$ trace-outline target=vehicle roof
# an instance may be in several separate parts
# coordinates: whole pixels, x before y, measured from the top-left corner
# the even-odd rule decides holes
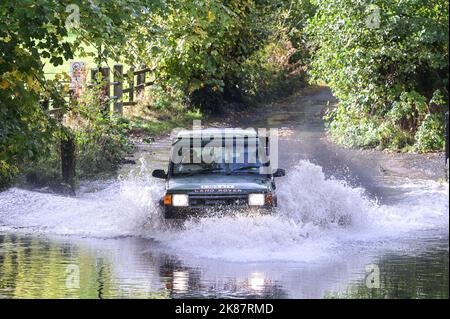
[[[256,130],[252,128],[247,129],[235,128],[205,128],[207,129],[185,130],[180,131],[177,135],[177,139],[186,138],[201,138],[208,139],[212,136],[222,136],[223,138],[230,137],[242,137],[240,138],[249,137],[257,137],[258,135]]]

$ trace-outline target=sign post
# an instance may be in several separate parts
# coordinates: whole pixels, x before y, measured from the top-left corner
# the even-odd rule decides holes
[[[83,93],[87,79],[87,66],[85,62],[77,61],[75,61],[70,63],[70,76],[71,80],[70,87],[72,93],[71,98],[76,99]]]

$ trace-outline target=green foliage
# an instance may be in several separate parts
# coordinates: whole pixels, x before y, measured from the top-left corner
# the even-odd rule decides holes
[[[160,86],[152,86],[146,88],[135,106],[125,108],[124,115],[125,119],[122,119],[127,123],[130,135],[134,138],[141,138],[145,141],[150,141],[155,137],[169,132],[173,129],[179,127],[189,127],[193,120],[199,120],[203,118],[203,114],[197,109],[186,110],[186,106],[184,104],[183,95],[175,96],[176,95],[168,96]]]
[[[76,173],[79,178],[88,178],[99,174],[111,172],[115,170],[121,162],[124,156],[133,150],[133,146],[127,137],[128,122],[118,117],[112,117],[105,113],[105,107],[101,92],[101,85],[93,88],[87,89],[81,97],[72,104],[70,112],[65,121],[66,127],[70,128],[75,137],[76,162]]]
[[[0,173],[0,187],[11,181],[25,161],[37,159],[40,154],[44,156],[48,149],[46,145],[52,137],[55,124],[40,108],[38,102],[40,93],[45,91],[47,95],[54,95],[53,83],[45,83],[42,69],[41,56],[47,56],[52,64],[61,63],[63,58],[67,59],[72,56],[72,52],[64,39],[67,34],[63,24],[65,5],[69,1],[51,1],[39,0],[37,1],[1,1],[0,6],[0,78],[0,161],[2,163]]]
[[[201,116],[197,111],[216,112],[232,105],[238,107],[279,97],[293,92],[305,83],[305,70],[314,80],[326,82],[340,101],[339,105],[327,114],[330,134],[339,143],[348,146],[406,149],[423,152],[443,149],[443,114],[448,108],[448,0],[303,0],[299,1],[237,0],[158,1],[148,0],[60,0],[11,0],[0,2],[0,182],[0,187],[9,184],[16,174],[31,166],[36,171],[60,165],[56,146],[68,127],[74,130],[76,137],[79,175],[84,176],[115,168],[128,147],[124,134],[139,128],[154,135],[190,118]],[[68,89],[57,76],[53,81],[46,79],[43,71],[45,64],[60,65],[76,56],[92,58],[98,64],[119,61],[137,66],[142,62],[154,68],[156,84],[153,88],[150,115],[136,116],[127,121],[106,116],[99,111],[103,103],[88,92],[71,110],[64,124],[57,122],[40,108],[39,101],[42,96],[51,97],[55,106],[67,112],[64,100]],[[80,25],[69,27],[66,23],[68,5],[78,5],[80,12]]]
[[[102,0],[84,1],[63,0],[59,1],[47,0],[10,0],[0,2],[0,75],[0,187],[4,187],[11,181],[15,174],[31,163],[37,164],[41,158],[49,157],[53,147],[54,139],[61,133],[61,126],[41,110],[39,103],[41,96],[51,97],[55,107],[62,107],[64,112],[64,96],[67,92],[67,87],[63,88],[57,81],[47,81],[43,71],[44,62],[57,66],[72,58],[77,50],[82,50],[82,44],[93,41],[95,45],[117,43],[108,52],[121,46],[125,40],[123,36],[126,30],[132,28],[135,21],[131,12],[139,12],[149,7],[152,1],[118,0],[111,2]],[[72,42],[68,36],[69,31],[66,21],[70,13],[66,12],[67,5],[79,5],[80,13],[80,26],[73,31],[77,31],[77,40]],[[103,49],[100,56],[108,55]],[[122,41],[118,42],[119,37]]]
[[[383,148],[401,148],[413,144],[415,149],[422,151],[442,149],[442,115],[448,108],[448,0],[417,0],[399,1],[391,0],[361,1],[339,0],[326,1],[316,0],[317,13],[310,21],[307,29],[313,50],[310,73],[316,80],[322,80],[329,84],[340,102],[332,116],[327,119],[332,121],[330,128],[331,135],[339,142],[348,146],[379,146]],[[374,24],[373,17],[379,11],[379,25]]]
[[[73,47],[79,57],[92,57],[98,66],[108,62],[108,58],[117,61],[123,60],[128,61],[140,59],[133,51],[125,53],[129,48],[129,39],[127,35],[139,35],[138,29],[145,21],[145,13],[154,10],[160,6],[160,1],[156,0],[116,0],[112,1],[98,0],[78,0],[70,2],[80,7],[80,18],[79,25],[73,26],[70,30],[74,38]],[[85,50],[90,47],[94,48],[95,51]]]
[[[190,1],[116,0],[112,1],[96,0],[89,1],[13,0],[0,3],[0,106],[1,136],[0,153],[2,184],[10,181],[14,174],[32,165],[31,171],[45,171],[45,163],[52,167],[58,164],[54,143],[63,135],[64,127],[41,110],[38,101],[44,95],[55,101],[54,106],[66,111],[64,100],[68,87],[60,85],[57,78],[53,81],[47,80],[42,69],[49,63],[56,67],[75,56],[93,58],[98,65],[113,60],[136,65],[143,62],[155,68],[157,82],[153,107],[160,110],[172,110],[174,105],[189,105],[194,113],[198,106],[206,110],[217,110],[228,102],[240,102],[280,95],[284,84],[292,88],[303,83],[302,77],[291,77],[290,73],[296,70],[298,57],[292,58],[298,51],[292,47],[290,40],[300,44],[302,37],[300,30],[307,18],[302,13],[307,1],[294,2],[285,1],[275,4],[268,1],[230,1],[208,0]],[[87,153],[80,164],[83,171],[93,172],[117,162],[122,143],[122,126],[96,114],[81,114],[89,111],[81,107],[77,116],[85,118],[89,125],[80,129],[77,134],[78,151]],[[162,121],[140,125],[150,132],[158,132],[184,120],[182,116],[169,123]],[[79,25],[67,25],[68,5],[78,5],[80,16]],[[106,163],[96,157],[101,148],[104,152]],[[95,107],[99,104],[91,101],[83,105]],[[102,141],[110,133],[111,139]],[[94,145],[102,145],[99,149],[94,149]]]
[[[444,122],[441,114],[427,114],[424,120],[423,120],[416,133],[415,136],[416,143],[415,148],[417,151],[424,152],[435,149],[444,149],[445,140],[444,135],[440,132],[444,132]]]
[[[281,42],[272,42],[256,52],[247,60],[242,65],[242,69],[245,70],[245,77],[243,77],[240,85],[247,102],[264,102],[292,94],[300,88],[304,87],[306,81],[303,66],[299,63],[289,64],[290,59],[297,51],[288,40]]]
[[[0,160],[0,192],[4,188],[11,183],[14,177],[17,172],[17,167],[15,166],[11,166],[8,162],[4,160]]]
[[[147,17],[138,33],[128,38],[132,52],[140,52],[139,56],[143,61],[155,68],[157,83],[169,95],[183,95],[191,106],[199,107],[205,111],[219,111],[224,103],[243,102],[245,97],[254,96],[257,89],[264,89],[267,85],[257,86],[265,81],[272,81],[276,79],[278,70],[273,74],[273,70],[277,65],[261,60],[274,52],[273,47],[282,47],[283,35],[290,31],[289,27],[282,25],[290,14],[289,3],[284,1],[277,4],[267,1],[232,1],[204,0],[194,1],[184,0],[180,1],[166,1],[160,10],[146,12]]]

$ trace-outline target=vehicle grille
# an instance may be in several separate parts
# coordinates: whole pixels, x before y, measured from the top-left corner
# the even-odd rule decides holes
[[[245,194],[240,194],[236,195],[232,194],[220,194],[216,195],[212,194],[205,195],[193,194],[189,196],[189,206],[195,207],[204,206],[222,206],[220,205],[229,206],[242,206],[248,204],[248,196]]]

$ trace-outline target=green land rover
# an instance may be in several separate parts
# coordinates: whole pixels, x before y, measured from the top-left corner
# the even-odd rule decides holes
[[[285,171],[281,169],[273,169],[270,159],[276,154],[270,154],[269,138],[258,133],[253,129],[200,129],[179,132],[172,144],[170,159],[167,173],[163,170],[153,170],[152,177],[166,179],[166,192],[164,198],[159,202],[163,206],[165,218],[184,218],[194,216],[203,216],[209,213],[218,214],[222,212],[247,211],[257,210],[269,214],[277,204],[275,177],[285,176]]]

